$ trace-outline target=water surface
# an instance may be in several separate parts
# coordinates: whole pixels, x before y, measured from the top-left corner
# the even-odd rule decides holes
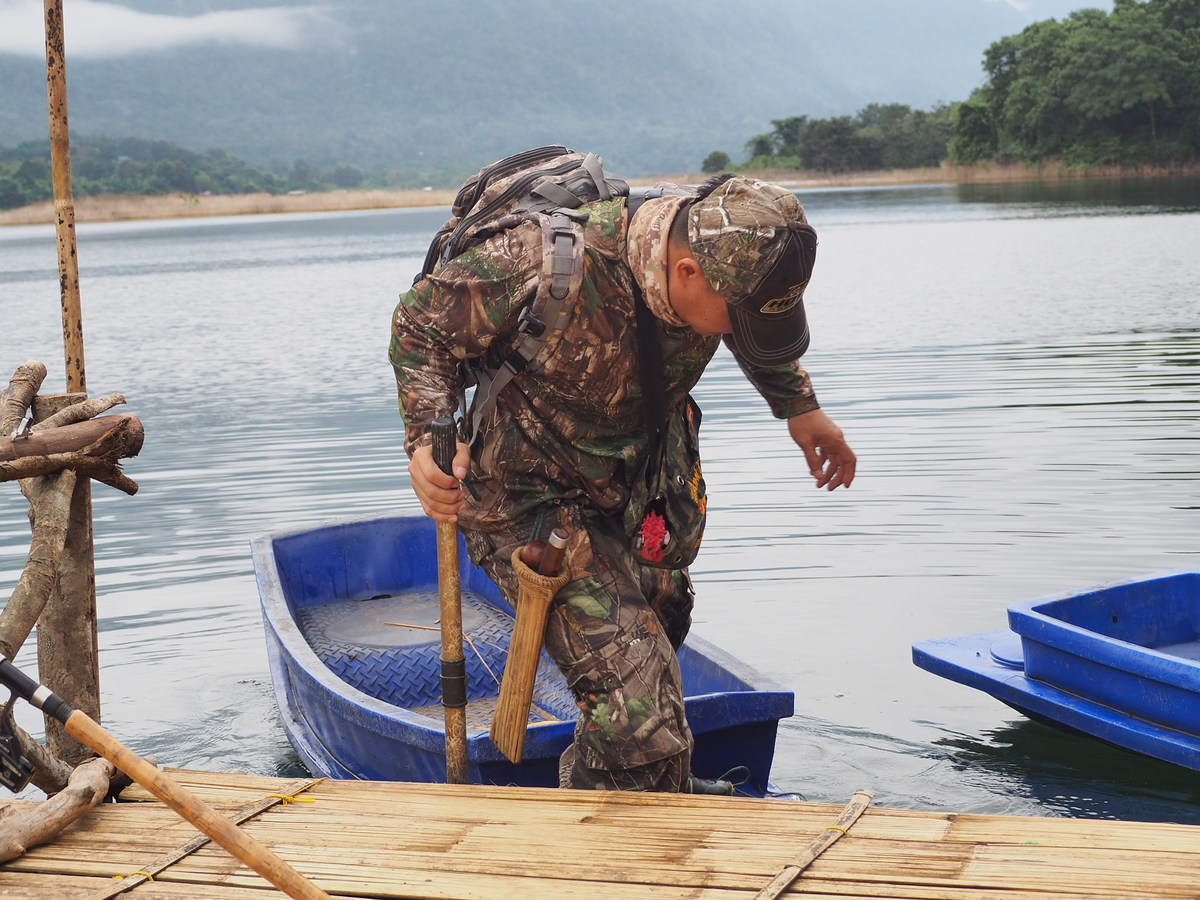
[[[955,186],[813,191],[802,197],[819,234],[818,269],[807,297],[814,342],[806,359],[822,402],[860,454],[859,478],[849,492],[814,489],[799,455],[726,354],[720,354],[696,391],[706,413],[703,446],[711,499],[710,529],[693,573],[699,593],[695,630],[794,689],[798,715],[782,724],[774,777],[782,789],[839,803],[864,786],[884,805],[941,810],[1200,821],[1200,775],[1034,724],[990,697],[920,671],[909,660],[913,641],[1001,627],[1007,602],[1198,563],[1200,346],[1200,190],[1194,181]],[[394,297],[409,284],[445,209],[82,225],[78,230],[89,392],[123,391],[147,430],[145,448],[125,469],[142,487],[133,498],[97,484],[95,505],[104,724],[126,741],[164,764],[291,774],[299,769],[274,709],[247,540],[255,534],[343,517],[418,509],[408,489],[386,343]],[[51,369],[47,393],[63,386],[54,237],[49,227],[0,228],[0,371],[5,379],[25,358],[41,358]],[[14,485],[0,486],[0,597],[6,597],[24,565],[29,536],[24,500]]]

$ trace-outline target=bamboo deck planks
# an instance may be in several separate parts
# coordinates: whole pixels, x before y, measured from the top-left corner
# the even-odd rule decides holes
[[[841,804],[696,796],[648,795],[476,786],[323,781],[254,815],[243,827],[337,898],[405,898],[615,900],[749,900],[839,817]],[[841,839],[818,857],[782,895],[854,900],[1086,900],[1090,898],[1195,898],[1200,867],[1200,827],[1111,821],[969,815],[869,808]],[[266,900],[284,896],[213,843],[191,848],[195,830],[135,784],[122,795],[128,803],[101,805],[47,844],[0,868],[0,897],[93,900],[113,896],[144,900]],[[308,782],[231,774],[172,771],[182,784],[225,815],[245,814],[272,794],[289,794]],[[188,851],[153,876],[130,879],[128,892],[113,895],[118,878],[159,864],[180,847]]]

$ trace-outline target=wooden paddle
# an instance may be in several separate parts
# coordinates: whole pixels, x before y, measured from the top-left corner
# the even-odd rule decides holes
[[[49,716],[62,723],[67,733],[112,763],[202,832],[294,900],[331,900],[328,894],[314,885],[286,862],[146,760],[140,757],[80,710],[74,709],[43,685],[39,685],[4,658],[0,656],[0,682]]]
[[[441,683],[444,712],[447,783],[467,784],[466,710],[467,694],[461,603],[461,581],[457,527],[451,523],[437,522],[437,542],[442,655],[441,660]],[[456,429],[452,418],[442,417],[434,421],[431,427],[434,461],[443,472],[451,474],[457,443]]]
[[[512,638],[490,733],[491,740],[512,763],[522,762],[524,744],[529,724],[529,714],[550,606],[556,593],[569,579],[569,573],[561,570],[569,535],[565,530],[555,528],[538,557],[527,552],[532,549],[531,545],[514,554],[514,565],[519,587]]]

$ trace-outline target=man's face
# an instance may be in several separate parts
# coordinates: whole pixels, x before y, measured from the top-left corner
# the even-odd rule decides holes
[[[727,304],[723,296],[715,291],[708,283],[695,260],[683,260],[684,265],[670,265],[668,273],[668,299],[677,314],[696,332],[703,335],[716,335],[730,333],[732,329]]]

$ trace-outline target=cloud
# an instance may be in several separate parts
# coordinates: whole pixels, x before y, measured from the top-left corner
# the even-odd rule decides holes
[[[68,58],[111,58],[149,52],[158,52],[196,44],[217,43],[284,49],[304,46],[329,35],[337,25],[321,6],[290,7],[280,6],[213,12],[192,16],[177,16],[141,12],[118,4],[93,0],[64,0],[65,41]],[[0,53],[43,57],[45,52],[43,0],[0,0]]]

